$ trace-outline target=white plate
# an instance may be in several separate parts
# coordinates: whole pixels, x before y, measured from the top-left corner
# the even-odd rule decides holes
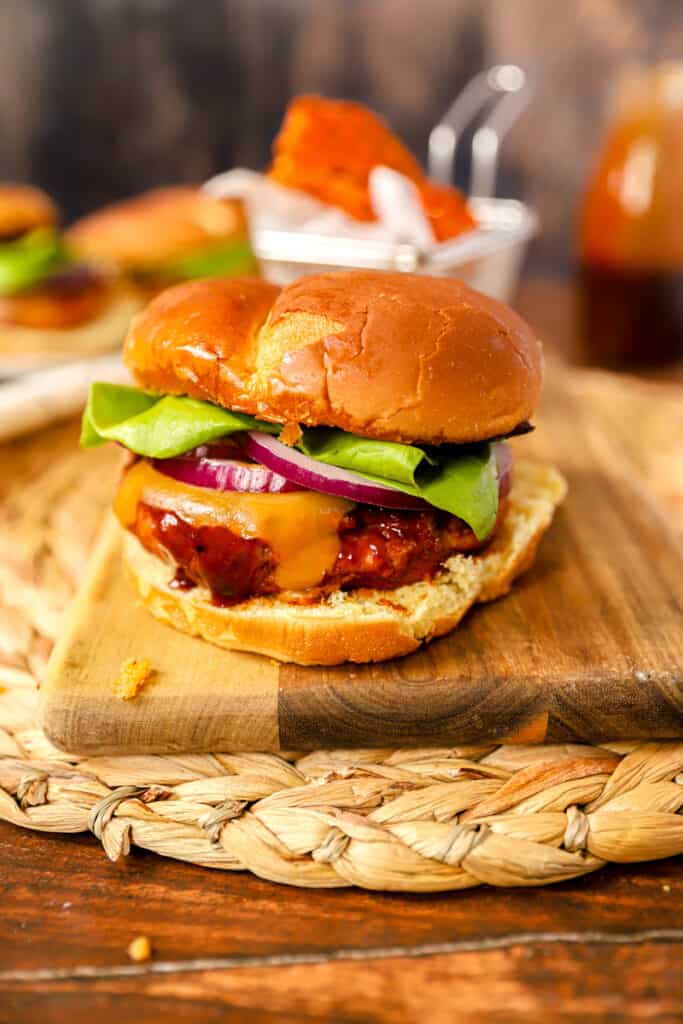
[[[120,352],[90,359],[63,364],[0,382],[0,440],[6,440],[47,425],[53,421],[66,418],[79,412],[85,405],[90,384],[97,380],[105,380],[117,383],[132,383],[129,373],[123,365]]]

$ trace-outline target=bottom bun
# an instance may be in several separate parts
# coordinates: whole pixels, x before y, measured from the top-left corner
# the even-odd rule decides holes
[[[550,524],[556,507],[566,495],[566,481],[554,468],[518,460],[507,514],[497,535],[480,556],[457,555],[449,559],[441,573],[430,581],[420,582],[389,591],[367,590],[335,593],[315,605],[293,605],[276,596],[254,598],[228,608],[212,605],[209,592],[201,587],[182,592],[168,587],[169,565],[147,551],[132,534],[125,532],[124,561],[147,608],[158,618],[177,629],[229,649],[254,652],[303,665],[334,665],[347,661],[363,663],[380,661],[414,652],[422,643],[453,629],[474,603],[492,600],[508,592],[515,578],[532,564],[539,540]]]
[[[117,290],[106,309],[96,318],[76,327],[61,329],[43,329],[5,324],[0,324],[0,374],[12,374],[38,368],[53,363],[81,358],[113,349],[122,344],[133,316],[139,309],[141,304],[137,296],[126,290]]]

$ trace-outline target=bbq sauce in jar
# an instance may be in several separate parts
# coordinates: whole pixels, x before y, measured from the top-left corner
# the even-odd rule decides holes
[[[612,121],[595,170],[586,189],[580,219],[579,250],[579,309],[581,333],[588,348],[588,361],[616,368],[668,363],[683,358],[683,64],[668,64],[646,71],[632,72],[621,82]]]

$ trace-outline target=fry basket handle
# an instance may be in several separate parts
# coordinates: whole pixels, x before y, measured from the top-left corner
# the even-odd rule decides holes
[[[490,101],[494,101],[488,115],[473,134],[472,146],[469,195],[488,199],[494,194],[500,146],[508,131],[530,101],[533,91],[528,75],[521,67],[512,64],[494,66],[475,75],[456,98],[447,112],[430,133],[428,147],[428,168],[430,177],[437,182],[447,184],[452,181],[454,163],[458,145],[466,128]]]

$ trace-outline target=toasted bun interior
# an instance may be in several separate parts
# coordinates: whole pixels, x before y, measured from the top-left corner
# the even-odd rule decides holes
[[[266,282],[235,280],[193,282],[170,289],[153,302],[133,324],[126,345],[126,361],[142,386],[177,394],[186,394],[275,421],[333,426],[368,437],[388,440],[465,443],[505,434],[532,416],[540,395],[543,372],[542,346],[527,324],[508,307],[452,279],[357,270],[304,277],[280,292]]]
[[[567,486],[561,475],[552,468],[521,460],[516,463],[516,475],[510,497],[510,508],[501,528],[482,556],[457,555],[448,560],[440,576],[391,591],[337,592],[316,605],[290,605],[276,596],[255,598],[226,609],[212,605],[209,592],[199,587],[185,592],[169,588],[170,567],[146,550],[132,534],[125,532],[125,562],[138,592],[151,613],[171,626],[225,648],[254,652],[301,664],[334,665],[345,661],[376,662],[410,653],[426,641],[453,630],[473,604],[494,599],[508,592],[515,578],[531,566],[539,540],[551,522],[555,508],[563,500]]]

